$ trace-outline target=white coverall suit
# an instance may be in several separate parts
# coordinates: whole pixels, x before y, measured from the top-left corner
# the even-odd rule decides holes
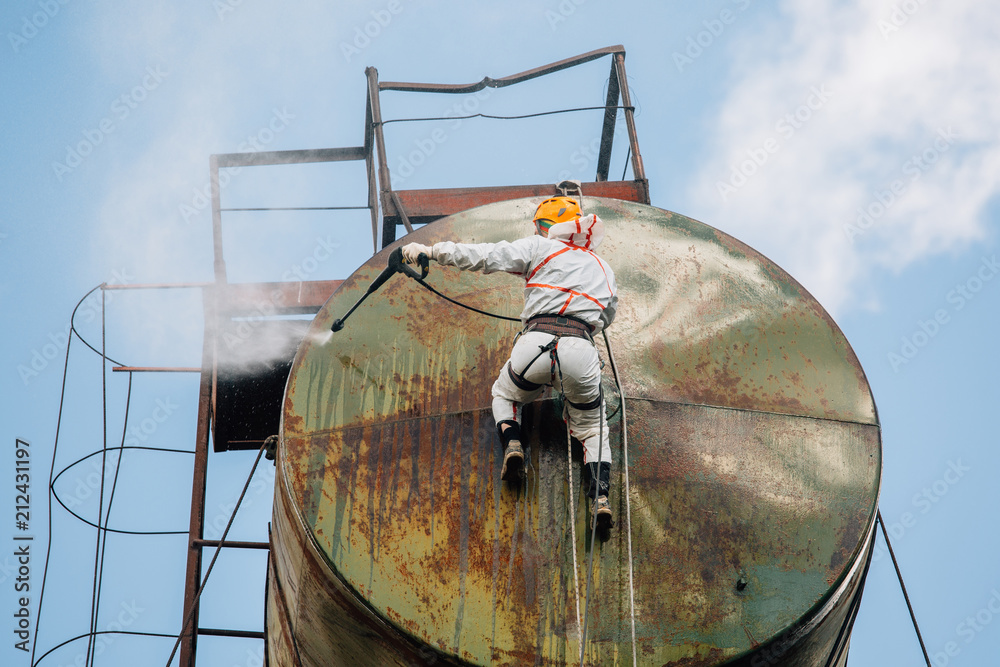
[[[604,223],[594,214],[550,226],[547,237],[533,236],[509,242],[466,244],[439,242],[433,246],[433,256],[439,263],[488,274],[502,270],[525,278],[525,304],[521,314],[522,324],[539,315],[561,315],[586,323],[595,335],[614,320],[617,304],[616,285],[612,268],[593,252],[604,237]],[[556,345],[558,363],[554,364],[549,352],[538,352],[557,337],[550,333],[528,331],[517,338],[510,357],[492,387],[494,417],[496,421],[514,420],[520,424],[523,404],[536,399],[546,383],[563,392],[568,401],[569,431],[584,445],[584,463],[612,462],[604,403],[600,393],[601,373],[599,356],[593,343],[585,338],[561,336]],[[529,385],[538,385],[533,389],[520,388],[512,378],[509,368]],[[600,396],[601,404],[590,409],[581,409],[573,405],[593,404]],[[603,451],[598,451],[601,432],[603,436]]]

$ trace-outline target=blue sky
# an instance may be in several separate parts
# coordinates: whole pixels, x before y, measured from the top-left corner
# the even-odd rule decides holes
[[[871,381],[883,427],[884,467],[881,505],[934,664],[986,665],[1000,652],[1000,541],[995,530],[998,373],[1000,177],[1000,64],[995,57],[1000,15],[983,0],[820,0],[615,3],[586,0],[494,3],[392,1],[259,3],[245,0],[125,3],[15,0],[0,8],[3,132],[0,245],[3,266],[2,423],[5,444],[31,443],[31,595],[41,583],[47,512],[46,487],[55,437],[70,312],[99,283],[201,282],[212,278],[211,221],[203,197],[212,153],[360,145],[362,141],[366,66],[376,65],[383,80],[464,83],[503,76],[607,45],[624,44],[639,136],[654,205],[706,222],[748,243],[789,271],[832,313],[854,347]],[[547,182],[567,176],[592,179],[600,117],[581,114],[513,124],[482,120],[442,123],[433,148],[426,143],[434,128],[420,124],[387,126],[392,175],[408,188]],[[372,252],[367,216],[346,213],[227,217],[227,262],[233,280],[275,280],[297,271],[313,279],[344,278]],[[180,623],[184,536],[114,537],[108,540],[99,628],[175,633]],[[107,292],[108,355],[132,365],[200,365],[201,322],[197,290],[154,291]],[[110,523],[122,530],[185,530],[192,457],[132,450],[125,456]],[[57,508],[39,649],[47,649],[88,628],[95,533]],[[456,104],[497,115],[603,103],[607,59],[543,83],[458,98],[383,96],[385,117],[447,114]],[[851,646],[851,667],[921,664],[922,658],[888,557],[875,558]],[[364,204],[363,171],[355,164],[234,175],[223,196],[227,206]],[[146,374],[134,377],[128,442],[189,450],[194,441],[196,378]],[[100,364],[73,341],[56,469],[99,448],[103,437]],[[258,629],[264,562],[259,554],[224,555],[204,596],[203,626]],[[206,516],[216,538],[252,464],[252,454],[213,456]],[[101,644],[98,665],[162,664],[170,650],[170,640],[117,638]],[[97,516],[97,456],[69,469],[56,485],[64,501],[92,520]],[[259,470],[231,538],[265,539],[272,468]],[[259,642],[203,639],[201,664],[259,665]],[[108,375],[109,442],[120,442],[127,378]],[[100,295],[80,306],[76,328],[96,346],[100,346]],[[16,611],[12,561],[0,558],[0,607]],[[71,665],[86,645],[76,641],[45,660],[42,665]],[[28,664],[9,638],[0,647],[2,664]],[[12,516],[3,527],[4,555],[14,549]],[[13,457],[0,466],[13,500]],[[626,156],[616,150],[611,171],[619,178]]]

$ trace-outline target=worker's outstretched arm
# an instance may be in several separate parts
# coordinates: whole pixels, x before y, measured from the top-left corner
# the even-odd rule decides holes
[[[414,259],[422,252],[441,264],[453,266],[465,270],[479,271],[487,274],[500,271],[524,275],[527,271],[533,254],[536,236],[509,242],[503,241],[496,243],[468,244],[449,242],[439,242],[430,247],[414,243],[403,247],[403,255],[409,259],[409,255],[413,255]]]

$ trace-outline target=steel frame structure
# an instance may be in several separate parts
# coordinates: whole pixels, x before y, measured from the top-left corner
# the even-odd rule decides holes
[[[602,48],[503,78],[486,78],[470,85],[380,82],[376,68],[366,68],[367,90],[363,146],[210,155],[210,171],[215,283],[204,287],[205,328],[199,397],[182,623],[191,616],[190,626],[182,628],[180,666],[195,667],[198,635],[263,638],[267,642],[264,632],[199,628],[198,620],[203,547],[269,549],[268,542],[218,542],[204,539],[204,516],[210,439],[217,451],[248,448],[229,446],[214,439],[219,416],[219,324],[235,317],[249,315],[253,305],[266,295],[278,314],[317,312],[342,281],[305,281],[294,283],[229,283],[223,250],[222,213],[241,209],[222,208],[219,169],[364,160],[367,178],[367,206],[325,207],[321,210],[369,209],[371,218],[373,253],[395,242],[399,224],[410,233],[414,223],[423,224],[472,207],[504,200],[555,194],[552,184],[412,190],[393,190],[387,159],[380,100],[382,91],[451,94],[471,94],[487,87],[500,88],[528,81],[609,56],[611,63],[595,180],[582,185],[587,194],[650,204],[649,191],[637,138],[633,108],[627,84],[624,47],[620,45]],[[608,181],[616,121],[619,110],[624,110],[633,180]],[[258,210],[307,210],[303,209],[253,209]]]

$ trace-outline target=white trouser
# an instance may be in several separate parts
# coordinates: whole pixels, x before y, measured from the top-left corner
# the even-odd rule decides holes
[[[611,452],[604,403],[588,411],[574,407],[572,403],[585,404],[595,401],[600,394],[601,372],[599,356],[594,345],[585,339],[565,336],[560,337],[555,351],[559,362],[554,366],[549,351],[539,353],[543,347],[556,337],[551,334],[534,331],[520,335],[512,350],[510,360],[505,364],[492,388],[494,417],[496,421],[515,420],[520,424],[522,415],[521,405],[532,401],[540,395],[544,385],[551,385],[568,398],[569,432],[584,444],[584,463],[611,462]],[[526,390],[517,386],[509,376],[508,365],[527,382],[542,385],[533,390]],[[603,425],[603,447],[599,458],[598,446]]]

